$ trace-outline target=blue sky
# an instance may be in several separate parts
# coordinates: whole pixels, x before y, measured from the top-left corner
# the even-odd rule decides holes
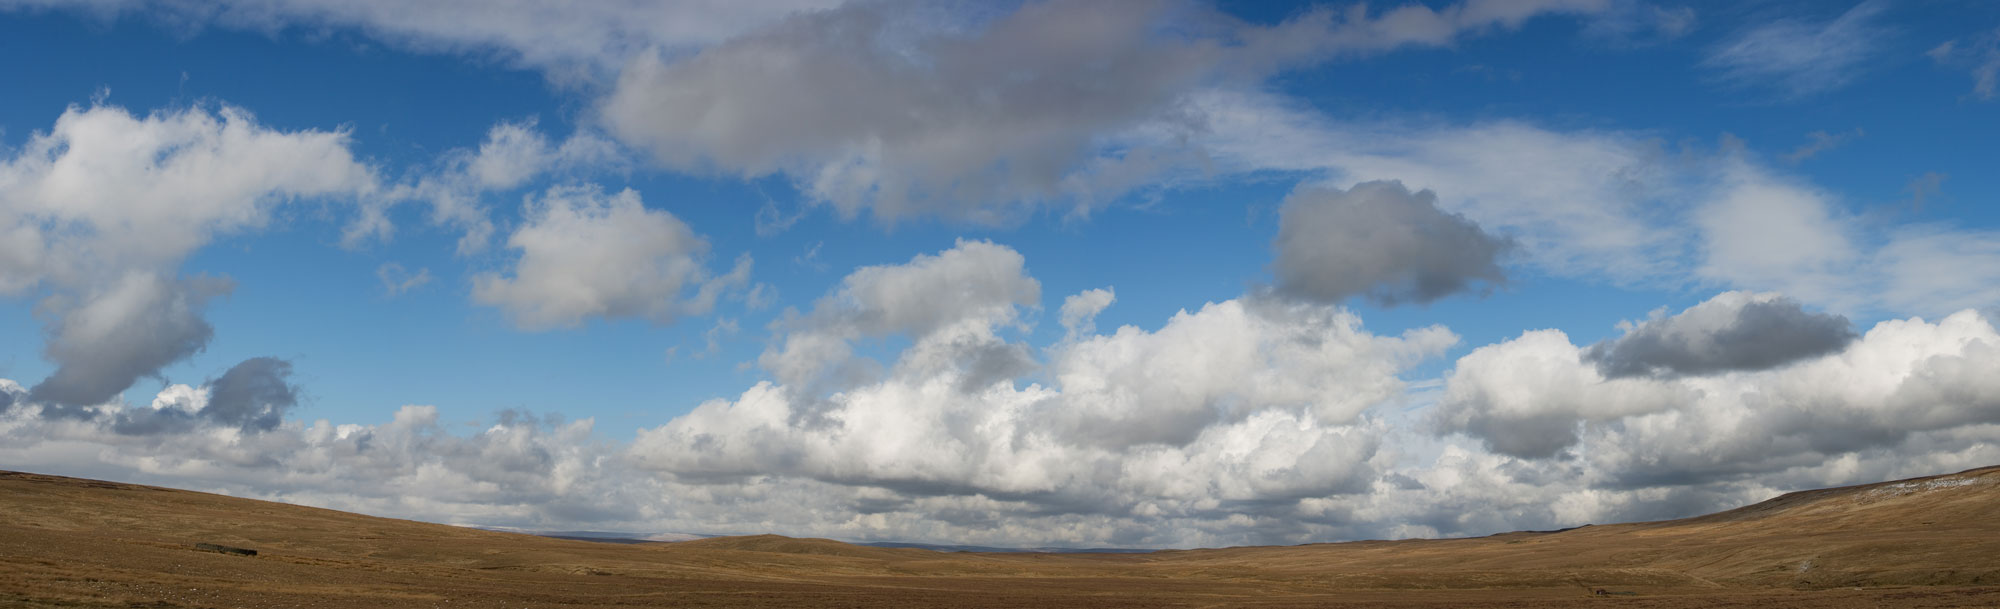
[[[1691,3],[1597,0],[1328,4],[1159,2],[678,4],[284,3],[0,2],[0,206],[0,297],[2,463],[44,471],[140,480],[430,520],[528,528],[784,534],[975,543],[1182,546],[1465,534],[1694,513],[1799,488],[1989,464],[2000,457],[2000,393],[1976,371],[2000,363],[1991,318],[2000,298],[2000,214],[1992,205],[2000,7],[1975,1]],[[1486,515],[1447,515],[1454,505],[1501,505]]]

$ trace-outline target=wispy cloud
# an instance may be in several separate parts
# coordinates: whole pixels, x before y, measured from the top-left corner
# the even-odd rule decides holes
[[[1956,40],[1945,42],[1927,52],[1928,56],[1941,65],[1968,67],[1974,82],[1971,96],[1981,101],[1992,101],[2000,91],[2000,28],[1977,37],[1963,46]]]
[[[1807,134],[1808,141],[1788,153],[1781,156],[1782,160],[1794,164],[1798,163],[1845,144],[1847,141],[1864,136],[1865,132],[1860,127],[1851,131],[1838,133],[1829,133],[1825,131],[1815,131]]]
[[[1869,58],[1879,51],[1890,30],[1874,21],[1887,8],[1883,2],[1872,0],[1856,6],[1831,21],[1817,22],[1794,19],[1782,19],[1749,28],[1727,39],[1713,49],[1703,64],[1718,71],[1721,79],[1736,86],[1773,89],[1782,99],[1798,99],[1838,89],[1852,82]]]
[[[384,287],[385,295],[394,297],[420,287],[430,282],[432,278],[428,268],[421,268],[413,273],[398,263],[391,262],[381,265],[377,270],[377,275]]]

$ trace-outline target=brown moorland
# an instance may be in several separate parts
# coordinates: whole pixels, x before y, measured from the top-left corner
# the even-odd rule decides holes
[[[1794,493],[1735,510],[1683,520],[1594,526],[1557,532],[1525,532],[1466,539],[1387,541],[1112,554],[961,553],[859,546],[826,540],[757,536],[640,544],[592,543],[399,520],[172,489],[23,473],[0,474],[0,607],[231,607],[308,608],[442,607],[1543,607],[2000,607],[2000,466],[1942,476]]]

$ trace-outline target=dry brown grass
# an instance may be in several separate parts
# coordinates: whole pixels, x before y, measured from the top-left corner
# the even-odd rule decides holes
[[[2000,467],[1942,477],[1797,493],[1733,511],[1685,520],[1598,526],[1554,533],[1514,533],[1474,539],[1373,542],[1118,554],[979,554],[865,547],[824,540],[760,536],[630,545],[563,540],[413,522],[177,490],[21,473],[0,475],[0,607],[1214,607],[1461,607],[1619,606],[1630,607],[2000,607]],[[202,542],[257,549],[256,558],[197,551]],[[1595,587],[1634,594],[1595,598]]]

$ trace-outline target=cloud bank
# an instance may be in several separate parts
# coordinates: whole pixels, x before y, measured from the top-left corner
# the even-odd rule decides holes
[[[0,384],[12,407],[0,416],[0,458],[28,467],[161,481],[375,513],[508,526],[717,533],[779,532],[837,537],[1044,545],[1199,546],[1377,537],[1463,535],[1692,514],[1765,498],[1780,491],[1974,466],[2000,458],[2000,387],[1987,372],[2000,365],[2000,331],[1978,312],[1885,321],[1855,337],[1841,320],[1771,294],[1726,293],[1674,315],[1638,322],[1603,347],[1574,345],[1560,330],[1539,330],[1474,350],[1453,363],[1438,390],[1404,378],[1458,342],[1450,330],[1435,326],[1378,336],[1342,306],[1251,294],[1178,313],[1157,326],[1090,331],[1079,320],[1114,303],[1094,290],[1071,298],[1069,335],[1039,347],[1011,337],[1042,298],[1024,257],[1002,244],[965,240],[949,250],[852,272],[809,311],[793,314],[763,362],[773,378],[617,443],[591,437],[589,420],[568,422],[513,413],[469,436],[446,432],[429,406],[404,406],[391,422],[363,425],[283,419],[298,397],[283,361],[252,359],[200,387],[170,386],[152,406],[96,406],[84,416],[53,416],[12,381]],[[1710,357],[1751,334],[1806,347],[1754,358]],[[812,346],[841,353],[828,368],[794,369],[786,355]],[[889,337],[903,344],[879,362],[853,349],[854,341]],[[1598,359],[1645,362],[1648,374],[1606,375]]]

